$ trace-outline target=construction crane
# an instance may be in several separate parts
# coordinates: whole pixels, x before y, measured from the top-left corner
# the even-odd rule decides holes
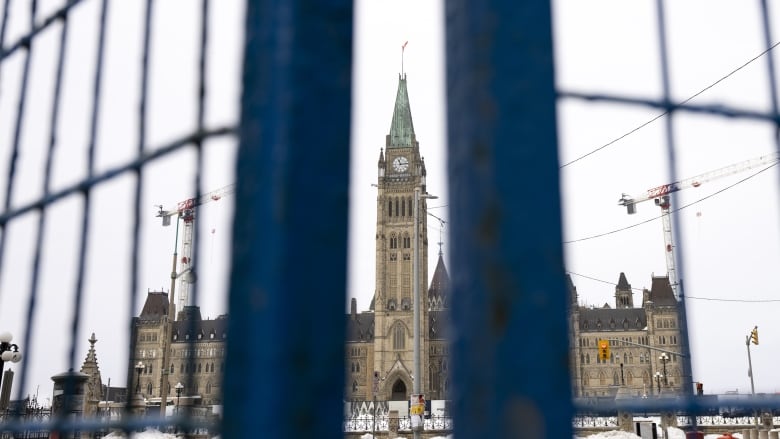
[[[194,223],[195,221],[195,211],[197,207],[210,202],[219,200],[226,196],[235,193],[235,184],[231,184],[219,189],[206,193],[197,198],[190,198],[178,203],[175,208],[165,209],[160,204],[157,216],[161,218],[163,226],[170,226],[172,216],[177,216],[177,221],[182,219],[184,226],[182,235],[181,256],[178,262],[182,267],[180,273],[188,272],[191,270]],[[178,294],[179,298],[178,303],[178,309],[183,310],[185,305],[191,305],[189,302],[189,280],[182,276],[179,280]]]
[[[652,188],[640,195],[633,196],[623,193],[618,204],[626,207],[628,214],[636,214],[636,204],[649,200],[654,200],[655,204],[661,208],[667,270],[669,281],[676,297],[678,297],[677,285],[678,285],[674,252],[674,245],[670,214],[670,194],[688,188],[696,188],[707,182],[766,165],[776,164],[780,159],[780,153],[777,152],[737,163],[690,178]]]

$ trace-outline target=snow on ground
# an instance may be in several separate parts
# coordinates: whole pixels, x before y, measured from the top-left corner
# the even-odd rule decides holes
[[[618,431],[610,431],[591,435],[586,437],[582,436],[575,436],[575,439],[636,439],[640,437],[633,433]],[[671,427],[668,429],[669,435],[667,439],[685,439],[685,432],[678,428]],[[709,434],[704,436],[704,439],[718,439],[722,434]],[[742,435],[738,433],[734,433],[733,436],[736,439],[742,439]],[[659,438],[663,437],[661,428],[659,426],[658,430]]]
[[[132,438],[135,439],[173,439],[182,438],[184,435],[179,435],[164,433],[152,428],[149,428],[142,432],[133,433]],[[113,432],[108,435],[104,436],[103,439],[125,439],[127,436],[122,432]],[[211,439],[219,439],[219,436],[216,437]]]
[[[163,433],[155,429],[147,429],[144,431],[135,433],[131,436],[135,439],[175,439],[177,435],[171,434]],[[127,437],[123,432],[113,432],[103,437],[106,439],[123,439]]]
[[[451,434],[445,437],[441,436],[437,436],[430,439],[453,439],[453,435]],[[372,434],[368,433],[362,436],[361,435],[361,439],[374,439]],[[395,439],[404,439],[406,438],[400,436]]]

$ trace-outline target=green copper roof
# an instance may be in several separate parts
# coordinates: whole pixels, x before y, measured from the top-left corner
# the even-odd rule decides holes
[[[405,75],[399,75],[399,82],[390,131],[387,140],[387,147],[411,147],[415,141],[415,137],[408,95]]]

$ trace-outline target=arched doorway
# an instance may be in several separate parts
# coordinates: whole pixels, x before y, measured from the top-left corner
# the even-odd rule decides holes
[[[390,400],[397,401],[402,401],[407,399],[406,386],[404,382],[400,378],[392,385],[392,394]]]

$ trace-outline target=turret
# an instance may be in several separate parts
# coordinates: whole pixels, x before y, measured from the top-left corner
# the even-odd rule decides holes
[[[379,178],[384,177],[385,173],[386,164],[383,150],[384,149],[380,148],[380,154],[378,162],[378,174]]]
[[[627,281],[625,274],[621,271],[618,282],[615,289],[615,309],[633,308],[633,295],[631,285]]]

